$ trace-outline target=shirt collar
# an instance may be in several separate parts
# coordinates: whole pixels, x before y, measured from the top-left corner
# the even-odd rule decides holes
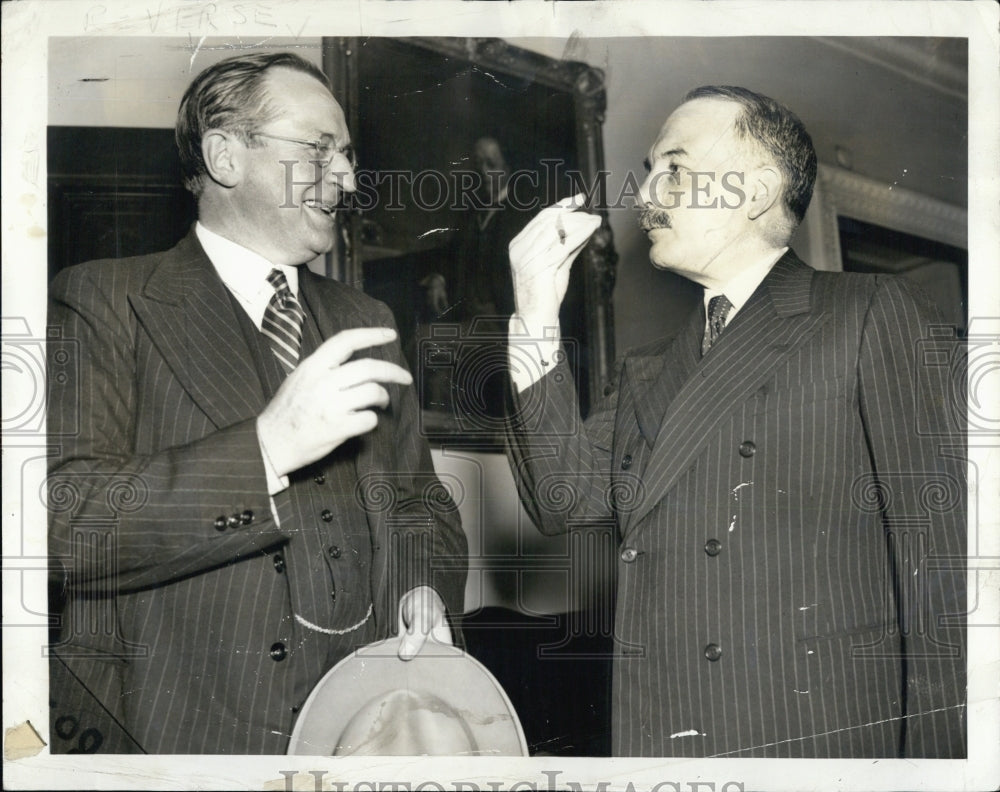
[[[703,301],[707,315],[708,301],[714,296],[725,295],[733,307],[727,315],[726,322],[730,322],[737,312],[743,307],[777,262],[787,251],[789,247],[784,247],[775,252],[768,253],[766,257],[744,268],[735,276],[717,289],[705,289]]]
[[[266,278],[273,268],[280,269],[285,275],[292,294],[298,297],[298,269],[292,266],[273,264],[262,256],[208,229],[200,221],[196,223],[195,232],[204,250],[223,282],[241,304],[257,327],[261,328],[265,310],[275,291]]]

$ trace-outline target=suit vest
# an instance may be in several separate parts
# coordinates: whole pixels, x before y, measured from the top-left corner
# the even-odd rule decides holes
[[[372,541],[367,516],[356,491],[357,479],[356,466],[357,442],[351,439],[320,460],[289,475],[289,487],[272,498],[282,530],[292,538],[274,554],[275,573],[286,575],[294,621],[282,627],[284,634],[274,636],[276,643],[285,647],[285,662],[299,667],[293,699],[301,703],[324,673],[356,648],[375,640],[371,584]],[[271,400],[286,376],[271,349],[267,338],[255,327],[244,309],[231,297],[244,335],[258,371],[266,400]],[[300,296],[305,318],[300,361],[315,351],[323,340],[306,300]]]

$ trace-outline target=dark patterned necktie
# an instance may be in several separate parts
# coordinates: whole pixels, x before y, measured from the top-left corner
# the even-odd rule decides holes
[[[702,344],[702,355],[705,355],[721,334],[725,326],[726,317],[733,305],[725,295],[713,296],[709,301],[705,329]]]
[[[290,289],[284,273],[278,269],[273,269],[266,278],[276,291],[268,304],[262,321],[262,332],[269,340],[272,350],[287,374],[295,368],[300,355],[302,335],[302,328],[305,316],[303,310]]]

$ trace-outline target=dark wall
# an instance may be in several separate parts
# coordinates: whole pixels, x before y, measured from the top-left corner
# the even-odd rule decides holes
[[[195,200],[181,185],[180,168],[171,130],[91,127],[48,127],[48,171],[49,279],[66,266],[97,258],[139,255],[169,248],[183,236],[196,218]]]

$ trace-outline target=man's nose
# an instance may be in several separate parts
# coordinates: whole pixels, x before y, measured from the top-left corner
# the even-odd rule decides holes
[[[324,172],[324,180],[329,184],[334,185],[344,192],[352,193],[356,191],[356,176],[354,168],[348,158],[338,153],[332,160],[326,168]]]

